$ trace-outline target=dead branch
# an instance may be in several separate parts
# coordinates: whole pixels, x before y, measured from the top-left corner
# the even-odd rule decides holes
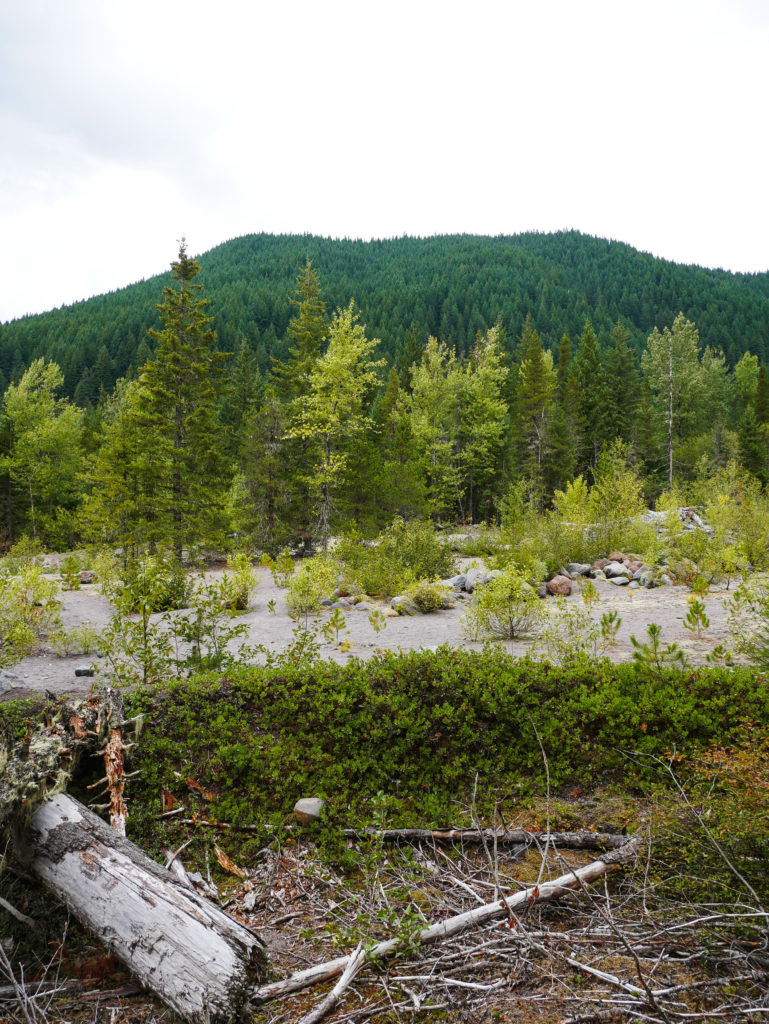
[[[583,867],[552,880],[454,916],[424,929],[415,936],[413,942],[424,945],[452,937],[470,928],[475,928],[497,917],[510,915],[517,910],[550,901],[586,883],[590,883],[601,877],[610,869],[634,859],[641,844],[641,835],[637,834],[627,841],[624,846]],[[253,1003],[263,1003],[335,977],[344,971],[350,960],[350,956],[345,956],[295,973],[282,981],[262,986],[253,992],[251,998]],[[386,957],[403,946],[401,938],[393,938],[377,944],[367,952],[367,959],[372,961]]]

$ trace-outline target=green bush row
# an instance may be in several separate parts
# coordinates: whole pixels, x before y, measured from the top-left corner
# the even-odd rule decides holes
[[[496,647],[477,653],[443,647],[436,652],[383,653],[366,662],[354,660],[344,666],[323,663],[233,668],[225,676],[205,675],[160,691],[144,690],[128,696],[132,712],[148,711],[148,725],[136,754],[142,774],[133,800],[145,793],[154,801],[164,786],[178,787],[178,778],[191,776],[214,797],[205,807],[206,815],[247,824],[286,814],[299,796],[320,795],[344,818],[365,817],[371,798],[382,792],[392,799],[395,818],[441,824],[458,818],[457,796],[469,792],[477,775],[479,792],[493,793],[543,775],[541,739],[554,785],[591,785],[614,780],[633,787],[653,777],[646,755],[696,751],[714,740],[727,744],[748,721],[769,726],[769,691],[765,677],[748,669],[650,670],[644,666],[580,659],[567,669],[527,660],[514,660]]]

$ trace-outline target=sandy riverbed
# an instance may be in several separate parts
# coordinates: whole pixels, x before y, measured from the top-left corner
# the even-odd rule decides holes
[[[662,627],[663,643],[678,642],[694,665],[703,663],[708,652],[726,637],[724,602],[727,591],[713,591],[704,598],[711,625],[699,640],[683,627],[689,593],[685,587],[668,587],[649,590],[618,587],[606,581],[594,581],[600,597],[591,614],[598,619],[604,611],[616,610],[622,620],[615,645],[607,650],[607,656],[616,661],[632,659],[631,634],[645,640],[647,626],[654,621]],[[386,628],[377,634],[366,612],[351,609],[345,614],[350,650],[342,651],[335,643],[322,645],[321,656],[343,664],[352,657],[368,658],[378,649],[402,650],[429,649],[444,645],[480,650],[483,645],[465,640],[460,622],[471,598],[451,609],[419,617],[388,617]],[[58,657],[50,651],[43,650],[13,666],[0,685],[0,701],[33,692],[82,693],[89,691],[94,679],[75,676],[75,668],[93,663],[99,676],[103,661],[96,656]],[[258,569],[259,584],[254,593],[248,612],[238,619],[249,627],[245,643],[263,645],[269,651],[282,652],[292,643],[294,624],[285,605],[285,590],[277,588],[269,571]],[[68,631],[84,623],[99,631],[110,621],[111,607],[97,586],[83,586],[81,590],[62,593],[61,621]],[[519,656],[529,649],[530,643],[513,643],[512,652]],[[578,582],[569,601],[581,602]],[[275,601],[275,612],[269,612],[269,601]]]

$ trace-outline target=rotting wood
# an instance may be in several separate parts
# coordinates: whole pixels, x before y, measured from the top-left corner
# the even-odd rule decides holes
[[[638,833],[625,842],[623,846],[584,866],[573,870],[557,878],[526,889],[520,892],[459,914],[425,928],[412,939],[416,945],[424,945],[452,937],[468,929],[477,927],[497,917],[506,917],[514,925],[516,912],[531,905],[550,901],[592,882],[606,874],[610,870],[634,859],[641,845],[642,837]],[[262,986],[252,994],[251,1001],[258,1004],[284,996],[335,977],[342,973],[350,962],[351,956],[344,956],[295,973],[283,980]],[[366,953],[366,960],[381,959],[397,951],[402,945],[401,938],[392,938],[378,943]]]
[[[266,959],[261,938],[185,885],[70,796],[60,793],[45,801],[34,815],[16,853],[31,872],[149,988],[169,1006],[189,1021],[222,1024],[237,1020],[252,987],[261,975]]]
[[[25,739],[8,750],[0,749],[0,841],[5,843],[14,831],[24,827],[35,810],[48,796],[65,790],[81,757],[105,747],[112,731],[124,725],[122,697],[115,690],[107,689],[106,693],[92,693],[82,700],[51,700],[45,722]]]

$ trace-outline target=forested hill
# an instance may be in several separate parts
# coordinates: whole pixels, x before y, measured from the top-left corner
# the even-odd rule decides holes
[[[271,355],[285,356],[284,333],[292,314],[297,275],[309,256],[316,268],[328,309],[347,304],[354,296],[369,336],[381,337],[383,354],[392,360],[402,351],[419,351],[430,333],[464,353],[478,331],[484,331],[500,319],[512,344],[529,313],[546,346],[555,346],[564,332],[576,339],[590,318],[603,344],[616,320],[623,319],[639,352],[652,327],[670,325],[679,310],[696,323],[703,345],[722,348],[731,366],[748,350],[765,363],[769,356],[769,273],[745,275],[674,264],[640,252],[627,245],[570,232],[499,237],[449,236],[364,242],[303,236],[249,235],[226,242],[200,257],[201,277],[222,349],[235,352],[241,339],[246,337],[264,370]],[[162,275],[106,295],[0,325],[0,393],[34,358],[45,356],[62,366],[66,393],[84,404],[141,364],[149,354],[147,330],[158,323],[156,307],[168,278]]]

